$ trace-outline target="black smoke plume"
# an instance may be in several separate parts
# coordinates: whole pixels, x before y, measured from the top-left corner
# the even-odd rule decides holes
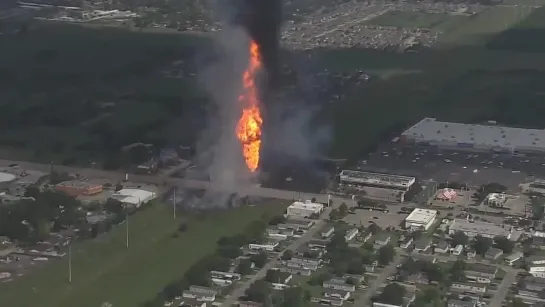
[[[282,5],[281,0],[231,0],[235,3],[236,13],[233,23],[244,27],[250,36],[260,47],[263,62],[267,72],[268,85],[273,87],[277,84],[279,48],[280,30],[282,15]]]

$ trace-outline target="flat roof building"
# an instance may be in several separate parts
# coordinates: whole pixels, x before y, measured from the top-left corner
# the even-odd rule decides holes
[[[432,210],[416,208],[411,213],[405,220],[405,228],[415,231],[418,230],[425,230],[429,229],[434,222],[437,216],[437,210]]]
[[[352,170],[342,170],[339,176],[341,184],[354,184],[364,186],[384,188],[407,191],[415,182],[417,178],[413,177],[378,173],[365,172]]]
[[[504,228],[495,224],[482,222],[470,222],[464,219],[454,219],[449,228],[449,235],[452,235],[458,231],[464,232],[467,236],[471,238],[479,235],[484,237],[493,238],[497,236],[503,236],[509,238],[511,237],[511,228]]]
[[[86,181],[74,180],[62,182],[56,185],[55,188],[57,191],[61,191],[69,195],[74,196],[85,196],[97,194],[103,191],[103,186],[100,184],[91,183]]]
[[[407,142],[413,142],[417,144],[427,145],[464,150],[487,151],[492,151],[510,153],[515,153],[522,152],[545,153],[545,130],[516,128],[506,127],[494,125],[486,125],[455,123],[438,121],[434,118],[425,118],[401,134],[401,140]]]
[[[287,216],[304,217],[302,218],[313,216],[311,215],[317,214],[319,215],[324,209],[324,204],[314,203],[308,200],[304,202],[297,201],[295,202],[287,208]]]
[[[120,201],[124,204],[128,205],[132,205],[138,208],[142,204],[152,200],[157,197],[156,193],[140,189],[122,189],[112,195],[112,198]]]

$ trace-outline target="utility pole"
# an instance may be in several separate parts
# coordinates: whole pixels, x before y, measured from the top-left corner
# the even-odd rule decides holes
[[[126,217],[126,248],[129,248],[129,218],[128,211],[129,210],[125,209]]]
[[[174,187],[173,196],[173,216],[175,220],[176,218],[176,187]]]
[[[69,245],[68,248],[68,263],[69,283],[73,282],[72,281],[72,260],[71,245]]]

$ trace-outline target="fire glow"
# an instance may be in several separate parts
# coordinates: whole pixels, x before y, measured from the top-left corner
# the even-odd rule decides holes
[[[237,124],[236,131],[237,138],[241,142],[246,165],[251,172],[255,172],[259,164],[262,128],[263,121],[259,107],[259,96],[256,81],[257,74],[262,67],[260,52],[257,44],[253,40],[250,45],[250,57],[249,64],[243,75],[243,91],[238,99],[242,106],[242,114]]]

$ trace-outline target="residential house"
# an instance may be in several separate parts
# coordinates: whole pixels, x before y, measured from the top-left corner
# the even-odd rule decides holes
[[[412,237],[408,236],[407,236],[403,238],[403,239],[400,243],[400,247],[406,249],[412,246],[414,239]]]
[[[327,240],[311,240],[310,242],[309,240],[308,247],[311,249],[325,249],[329,243],[331,241]]]
[[[365,271],[369,273],[371,273],[375,272],[376,268],[378,264],[378,262],[376,261],[372,262],[374,263],[368,264],[364,264]]]
[[[437,262],[437,258],[433,255],[421,254],[413,254],[412,257],[414,260],[419,261],[426,262],[435,263]]]
[[[509,255],[504,259],[507,264],[511,266],[513,266],[515,262],[519,260],[523,257],[523,253],[521,252],[515,251],[517,252],[514,252]]]
[[[464,247],[464,246],[460,244],[457,245],[457,246],[452,249],[451,250],[451,254],[457,256],[461,255],[462,251],[463,253]],[[473,257],[475,256],[474,254]]]
[[[305,229],[305,230],[309,229],[314,225],[315,221],[308,219],[300,218],[302,219],[296,218],[290,218],[286,220],[285,224],[291,225],[293,227],[297,226],[298,227],[301,229]]]
[[[331,298],[343,300],[343,301],[349,299],[352,292],[348,291],[331,289],[325,289],[323,294],[325,298]]]
[[[449,252],[450,250],[450,246],[447,241],[442,240],[435,245],[434,250],[435,253],[440,253],[444,254]]]
[[[263,304],[261,303],[250,301],[241,301],[238,306],[241,307],[263,307]]]
[[[327,238],[334,234],[335,228],[333,226],[329,226],[321,232],[321,237],[323,238]]]
[[[355,238],[358,233],[359,233],[359,229],[357,228],[353,228],[349,230],[348,230],[345,235],[345,239],[346,241],[350,241]]]
[[[486,284],[487,283],[491,283],[495,277],[497,272],[497,267],[478,263],[470,263],[466,265],[465,275],[467,279],[474,282]]]
[[[390,244],[391,237],[389,233],[378,233],[374,241],[374,246],[375,248],[379,248],[388,244],[389,242]]]
[[[532,256],[528,257],[528,260],[531,265],[545,265],[545,256],[538,256],[530,255]]]
[[[477,305],[477,301],[473,300],[463,300],[449,299],[447,303],[447,307],[476,307]]]
[[[407,277],[407,278],[406,282],[410,284],[421,284],[425,285],[429,284],[429,280],[427,275],[424,273],[416,273],[418,274],[413,274]]]
[[[194,292],[197,293],[205,294],[210,295],[217,295],[218,293],[218,291],[214,289],[209,287],[205,287],[201,286],[191,285],[189,288],[189,290]]]
[[[365,243],[366,242],[372,237],[372,233],[370,231],[366,231],[362,233],[360,232],[356,237],[356,239],[357,241]]]
[[[206,307],[207,305],[208,304],[204,301],[200,301],[196,299],[190,298],[185,298],[177,305],[180,307]]]
[[[356,289],[355,285],[353,285],[347,284],[345,279],[334,279],[336,278],[323,282],[323,288],[328,289],[340,290],[352,292],[356,290]]]
[[[413,249],[417,252],[423,252],[428,250],[431,246],[431,239],[427,237],[423,237],[419,239],[418,239],[415,244],[415,249]]]
[[[487,284],[470,282],[454,282],[451,286],[451,290],[456,290],[465,292],[480,293],[484,293],[486,292]]]
[[[196,292],[191,290],[184,290],[182,294],[183,298],[189,299],[193,299],[197,301],[207,302],[211,302],[215,301],[216,297],[216,294],[214,294],[208,293],[210,294]]]
[[[532,246],[536,248],[543,249],[545,249],[545,237],[535,237],[535,235],[532,239]]]
[[[309,269],[304,268],[290,267],[284,266],[280,266],[276,268],[282,272],[290,273],[290,274],[302,276],[308,276],[312,275],[313,271]]]
[[[495,260],[499,258],[499,257],[503,255],[503,251],[502,250],[497,248],[492,247],[490,248],[489,248],[485,254],[485,258],[489,260]]]
[[[312,271],[316,271],[319,267],[319,262],[303,262],[298,260],[300,259],[296,258],[292,258],[292,259],[287,261],[283,261],[283,264],[288,267],[294,268],[307,269]]]
[[[322,297],[312,297],[311,299],[311,303],[315,303],[323,305],[338,306],[342,306],[344,302],[342,299],[332,298],[333,297],[328,298]]]
[[[364,282],[364,278],[365,279],[364,275],[354,274],[344,274],[343,277],[343,279],[348,280],[349,278],[352,279],[358,283],[360,283]]]

